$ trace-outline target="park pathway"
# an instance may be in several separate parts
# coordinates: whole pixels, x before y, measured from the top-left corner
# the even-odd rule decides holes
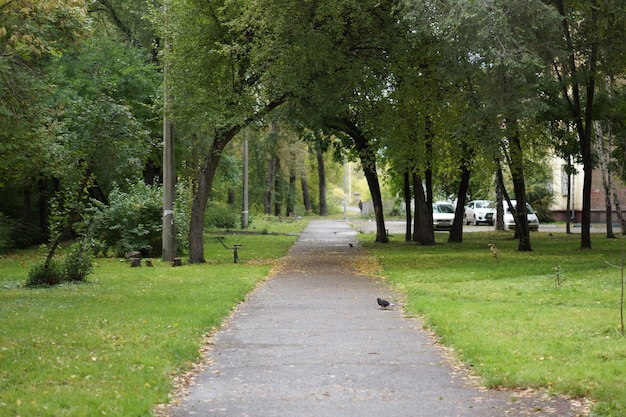
[[[170,417],[211,416],[237,417],[304,416],[327,417],[372,417],[376,416],[419,417],[578,416],[567,399],[550,399],[482,389],[473,384],[461,368],[452,363],[416,319],[406,318],[399,306],[386,310],[378,308],[376,297],[384,297],[397,303],[398,297],[384,281],[360,275],[359,264],[368,256],[358,247],[354,231],[346,222],[337,220],[313,220],[287,255],[286,265],[266,282],[259,286],[237,310],[226,326],[213,337],[207,365],[196,377],[184,396],[166,411]]]

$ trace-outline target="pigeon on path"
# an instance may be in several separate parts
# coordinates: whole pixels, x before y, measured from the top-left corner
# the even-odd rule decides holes
[[[377,298],[378,305],[385,309],[390,306],[390,302],[386,300],[379,298]]]

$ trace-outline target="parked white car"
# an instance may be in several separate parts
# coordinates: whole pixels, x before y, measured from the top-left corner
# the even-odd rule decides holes
[[[493,225],[496,211],[495,205],[492,201],[486,200],[472,200],[465,206],[464,215],[464,221],[466,225],[473,224],[473,225],[484,224]]]
[[[434,230],[450,230],[452,227],[455,215],[455,210],[454,206],[450,203],[446,202],[437,202],[433,204],[433,226]]]
[[[528,223],[530,231],[538,231],[539,227],[539,221],[537,216],[535,212],[530,205],[526,202],[526,207]],[[505,230],[515,230],[515,221],[506,201],[503,202],[504,208],[504,215],[503,217]],[[517,204],[516,200],[511,200],[511,203],[515,208]]]

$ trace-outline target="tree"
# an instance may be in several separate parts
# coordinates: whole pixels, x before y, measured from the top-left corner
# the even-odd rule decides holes
[[[528,128],[542,111],[543,81],[547,76],[546,57],[541,54],[540,46],[546,37],[550,40],[559,17],[548,7],[538,0],[513,5],[508,1],[490,0],[471,4],[452,2],[443,6],[446,36],[459,44],[465,53],[466,61],[475,68],[476,91],[481,95],[479,101],[484,115],[485,127],[480,129],[487,140],[482,145],[483,152],[499,160],[498,147],[508,165],[517,202],[516,218],[519,241],[518,250],[531,251],[530,237],[525,208],[526,197],[525,176],[526,153],[534,146],[537,138],[527,133],[535,133]]]
[[[263,32],[259,26],[260,22],[240,12],[245,8],[236,2],[224,2],[217,0],[191,0],[173,4],[170,10],[169,21],[173,39],[173,51],[168,55],[171,71],[171,78],[174,97],[173,118],[180,132],[188,132],[188,136],[202,138],[206,150],[198,172],[192,208],[190,227],[189,258],[190,263],[205,263],[203,247],[204,216],[218,164],[226,146],[243,127],[263,117],[286,101],[285,90],[273,90],[271,80],[265,77],[273,61],[264,59],[274,44],[264,43]]]
[[[79,2],[43,0],[14,0],[0,2],[0,124],[4,127],[0,133],[0,152],[3,162],[0,166],[0,190],[9,187],[24,194],[24,220],[30,221],[30,191],[36,183],[42,189],[42,180],[58,174],[56,163],[58,148],[55,143],[60,127],[48,109],[47,98],[55,93],[54,86],[49,81],[48,67],[53,60],[71,50],[86,33],[87,25],[84,10]],[[44,213],[41,213],[41,225],[45,225]]]
[[[608,0],[604,1],[594,0],[585,1],[571,0],[546,0],[545,3],[553,7],[561,17],[561,36],[555,39],[561,44],[546,43],[550,46],[557,46],[562,53],[552,55],[553,70],[561,88],[561,93],[570,117],[565,122],[572,123],[578,137],[584,174],[583,185],[583,198],[581,236],[581,249],[591,249],[591,201],[592,173],[594,168],[593,149],[593,122],[596,118],[595,99],[599,81],[603,79],[603,75],[622,73],[626,57],[625,42],[626,38],[621,28],[626,24],[626,4],[619,0]]]

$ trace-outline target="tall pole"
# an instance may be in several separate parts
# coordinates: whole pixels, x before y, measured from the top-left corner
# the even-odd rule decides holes
[[[163,261],[172,261],[176,256],[177,249],[176,244],[176,233],[174,217],[175,181],[175,168],[174,137],[173,126],[168,116],[169,109],[171,98],[168,86],[168,69],[167,56],[171,47],[168,30],[168,0],[163,2],[166,33],[164,51],[163,83],[164,87],[163,124],[163,153],[162,157],[163,173],[163,206],[162,229],[162,257]]]
[[[348,169],[348,165],[347,158],[344,157],[344,170],[343,183],[344,181],[343,188],[344,197],[343,200],[343,207],[344,219],[347,220],[347,185]]]
[[[249,216],[248,197],[248,139],[247,128],[244,128],[243,133],[243,182],[242,214],[241,229],[248,229]]]

